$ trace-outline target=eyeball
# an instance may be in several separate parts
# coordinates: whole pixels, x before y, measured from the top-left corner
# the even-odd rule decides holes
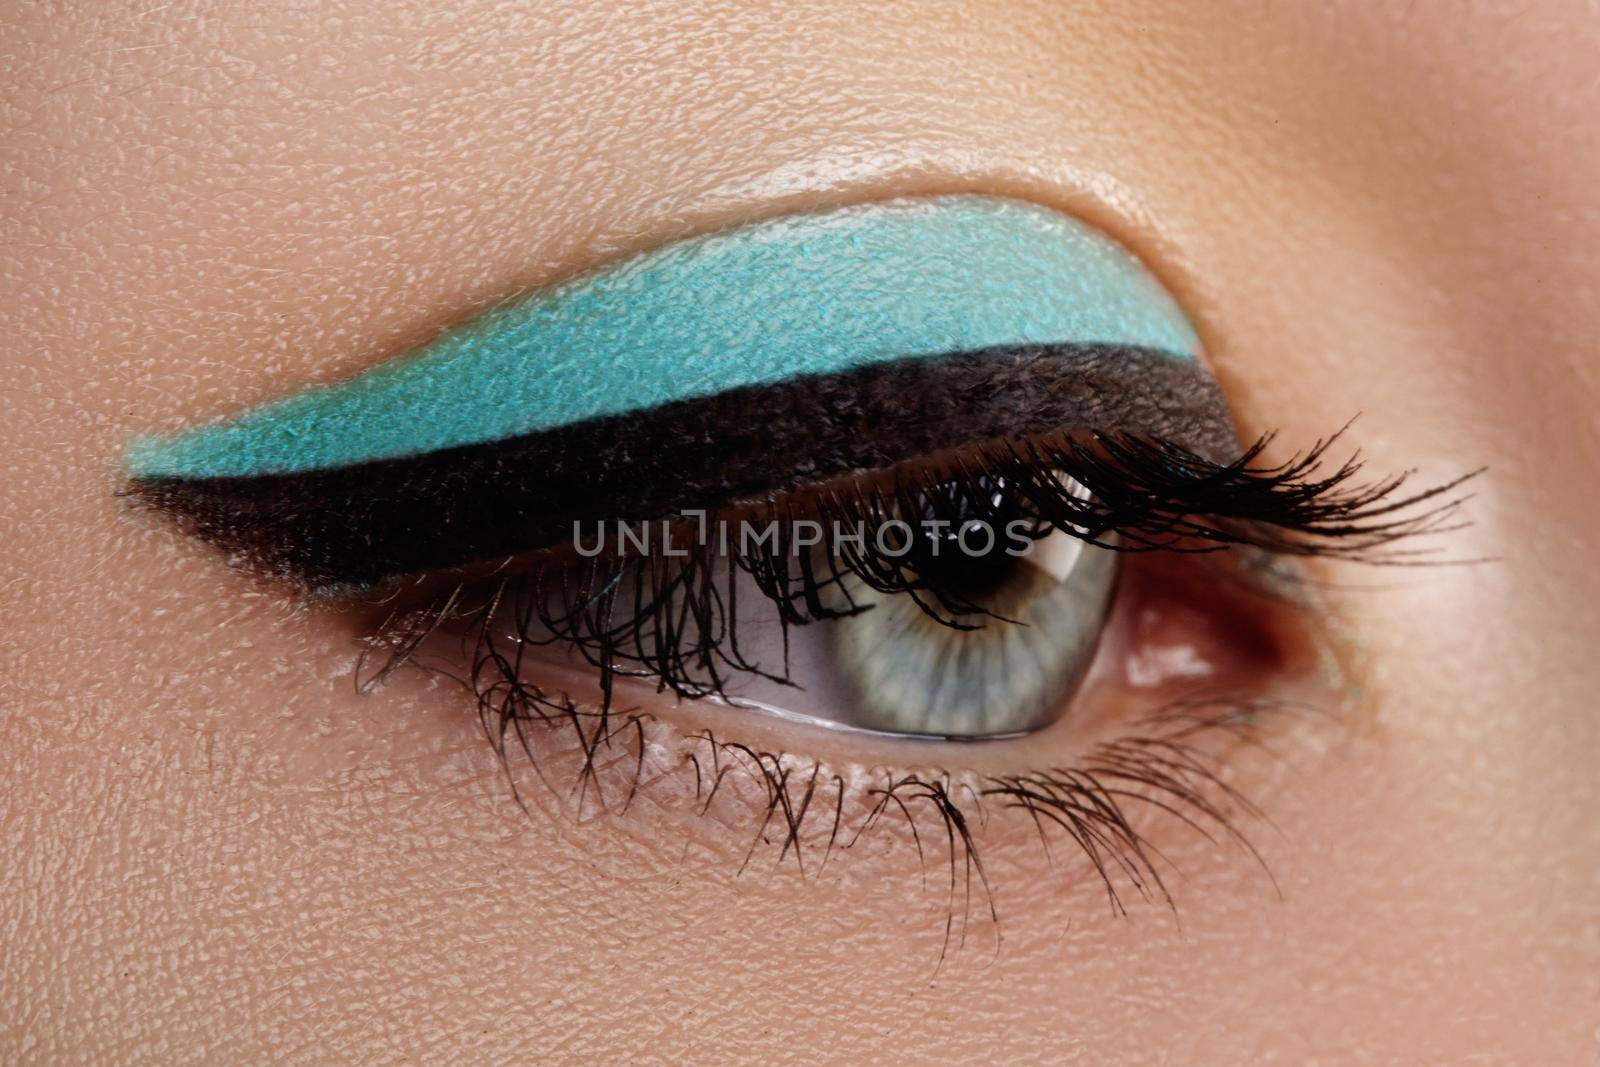
[[[1088,669],[1113,596],[1119,556],[1057,529],[1017,556],[997,549],[984,558],[962,556],[956,565],[965,569],[962,594],[986,613],[961,615],[958,626],[933,614],[908,595],[876,593],[852,577],[846,589],[864,611],[832,624],[832,649],[850,695],[850,721],[860,727],[884,732],[955,737],[1002,736],[1034,730],[1056,719]]]

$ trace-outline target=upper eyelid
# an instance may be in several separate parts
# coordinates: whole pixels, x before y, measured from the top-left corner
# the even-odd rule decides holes
[[[851,478],[1000,438],[1034,438],[1067,428],[1151,435],[1222,463],[1239,451],[1219,387],[1197,361],[1155,350],[1112,345],[1060,345],[997,349],[876,364],[855,371],[729,391],[507,440],[346,467],[243,478],[138,478],[132,489],[145,502],[181,517],[198,535],[312,588],[368,585],[392,577],[516,555],[565,542],[576,528],[609,521],[637,522],[749,504],[840,478]]]
[[[134,477],[237,477],[335,467],[500,439],[722,390],[850,369],[879,361],[1004,345],[1104,342],[1147,347],[1192,357],[1196,335],[1177,305],[1132,256],[1105,235],[1053,210],[1009,198],[957,195],[878,202],[821,213],[784,217],[673,243],[583,275],[488,313],[419,350],[338,385],[312,389],[226,423],[133,443],[126,460]]]

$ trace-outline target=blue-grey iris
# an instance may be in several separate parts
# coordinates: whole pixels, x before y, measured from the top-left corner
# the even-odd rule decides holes
[[[1019,557],[996,550],[979,556],[954,556],[950,569],[967,568],[980,585],[963,594],[989,614],[963,614],[957,619],[973,629],[960,629],[934,617],[907,594],[878,594],[852,578],[846,581],[853,599],[868,610],[833,625],[832,641],[835,660],[851,693],[851,721],[862,728],[897,733],[968,737],[1015,734],[1039,728],[1056,718],[1087,670],[1110,603],[1119,554],[1089,545],[1061,531],[1054,531]]]

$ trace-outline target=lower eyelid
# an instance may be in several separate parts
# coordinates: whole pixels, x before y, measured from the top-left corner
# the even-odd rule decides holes
[[[1335,703],[1338,696],[1306,678],[1317,659],[1318,624],[1301,609],[1259,594],[1221,565],[1153,554],[1135,560],[1124,601],[1110,624],[1098,676],[1083,698],[1081,712],[1040,733],[992,743],[877,741],[836,737],[737,709],[671,701],[641,684],[619,686],[608,718],[596,715],[592,677],[548,665],[529,666],[526,679],[576,699],[571,716],[551,708],[550,722],[515,721],[501,734],[504,691],[480,704],[484,724],[501,749],[505,773],[524,798],[585,822],[607,812],[614,830],[658,845],[665,825],[739,869],[749,864],[807,872],[866,863],[872,873],[851,876],[896,880],[925,866],[943,872],[952,836],[963,872],[970,851],[986,864],[965,922],[983,923],[1016,887],[986,872],[1056,869],[1066,883],[1090,885],[1108,868],[1111,891],[1128,898],[1161,894],[1153,851],[1140,856],[1135,844],[1182,855],[1197,826],[1219,840],[1238,834],[1245,855],[1253,817],[1237,763],[1244,737],[1295,731],[1304,720],[1284,710],[1310,698]],[[1124,664],[1131,647],[1149,641],[1152,611],[1166,619],[1165,646],[1187,646],[1211,668],[1205,676],[1131,677]],[[1142,786],[1127,759],[1162,744],[1159,755],[1192,762],[1193,797],[1180,795],[1168,766]],[[1051,817],[1029,810],[1052,796],[1092,824],[1097,856]],[[1121,817],[1131,820],[1126,841],[1092,785],[1103,780]],[[459,656],[450,635],[440,634],[441,655]],[[952,812],[971,838],[951,829]],[[1156,803],[1132,797],[1143,789]]]

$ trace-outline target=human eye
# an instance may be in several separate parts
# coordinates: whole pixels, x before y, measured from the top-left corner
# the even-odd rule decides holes
[[[955,196],[887,201],[760,221],[667,245],[535,293],[348,382],[306,392],[226,422],[136,443],[129,452],[130,494],[256,568],[372,620],[370,681],[405,665],[430,665],[464,681],[500,756],[523,753],[549,770],[564,765],[585,795],[632,798],[644,784],[693,775],[696,811],[710,808],[729,766],[742,765],[761,782],[758,840],[776,812],[798,861],[810,810],[835,812],[826,846],[921,802],[972,855],[971,826],[991,808],[1074,841],[1112,888],[1119,871],[1144,893],[1161,878],[1126,810],[1141,804],[1186,823],[1227,822],[1215,735],[1236,737],[1328,664],[1317,613],[1288,562],[1300,558],[1405,560],[1403,542],[1452,522],[1451,484],[1418,492],[1326,460],[1327,440],[1274,460],[1266,438],[1242,445],[1189,321],[1151,275],[1113,240],[1061,213],[1005,197]]]

